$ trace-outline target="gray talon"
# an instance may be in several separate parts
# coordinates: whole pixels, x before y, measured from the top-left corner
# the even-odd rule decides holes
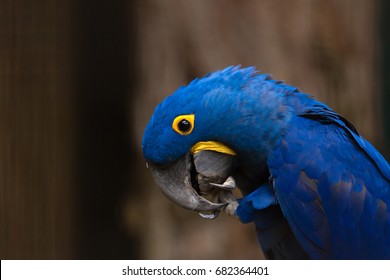
[[[228,190],[232,190],[236,188],[236,184],[234,178],[231,176],[229,176],[223,184],[212,183],[208,183],[211,185],[222,189]]]

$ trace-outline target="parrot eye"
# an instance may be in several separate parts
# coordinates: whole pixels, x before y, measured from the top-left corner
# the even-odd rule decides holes
[[[194,114],[190,114],[192,115],[185,115],[177,116],[174,120],[172,124],[172,128],[178,133],[182,135],[189,135],[192,131],[194,127],[194,121],[195,117]]]
[[[185,119],[181,120],[178,124],[178,129],[184,133],[188,132],[191,128],[192,127],[190,123],[190,122]]]

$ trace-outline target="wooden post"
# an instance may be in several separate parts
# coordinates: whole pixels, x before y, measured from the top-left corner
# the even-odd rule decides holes
[[[69,7],[60,1],[46,0],[1,1],[0,12],[0,165],[0,259],[38,259],[73,258],[75,251],[75,193],[73,167],[74,132],[73,111],[73,92],[72,61]]]

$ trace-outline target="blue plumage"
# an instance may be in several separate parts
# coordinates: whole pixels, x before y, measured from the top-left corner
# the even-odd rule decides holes
[[[370,143],[361,137],[352,124],[325,105],[300,92],[296,88],[271,79],[269,75],[259,74],[252,68],[229,67],[192,82],[186,87],[182,87],[158,106],[145,132],[143,143],[143,151],[147,161],[159,164],[167,164],[186,154],[199,141],[219,141],[235,151],[242,171],[252,184],[242,186],[244,197],[239,200],[237,214],[243,222],[255,222],[261,246],[269,257],[283,258],[346,259],[390,259],[390,187],[390,166]],[[195,114],[194,131],[189,135],[183,136],[174,132],[171,127],[172,118],[184,114]]]

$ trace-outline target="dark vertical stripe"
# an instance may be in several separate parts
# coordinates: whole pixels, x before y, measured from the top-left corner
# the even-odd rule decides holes
[[[77,58],[79,67],[77,73],[78,91],[77,96],[78,130],[77,134],[78,154],[77,171],[78,181],[80,220],[80,227],[79,246],[80,258],[87,259],[129,259],[138,257],[137,241],[121,226],[122,213],[121,206],[124,196],[130,191],[131,165],[132,153],[131,146],[129,111],[131,86],[129,79],[132,70],[129,63],[131,50],[129,24],[129,8],[130,2],[125,0],[111,1],[102,1],[76,1],[76,8],[78,12],[76,28],[77,40]]]

